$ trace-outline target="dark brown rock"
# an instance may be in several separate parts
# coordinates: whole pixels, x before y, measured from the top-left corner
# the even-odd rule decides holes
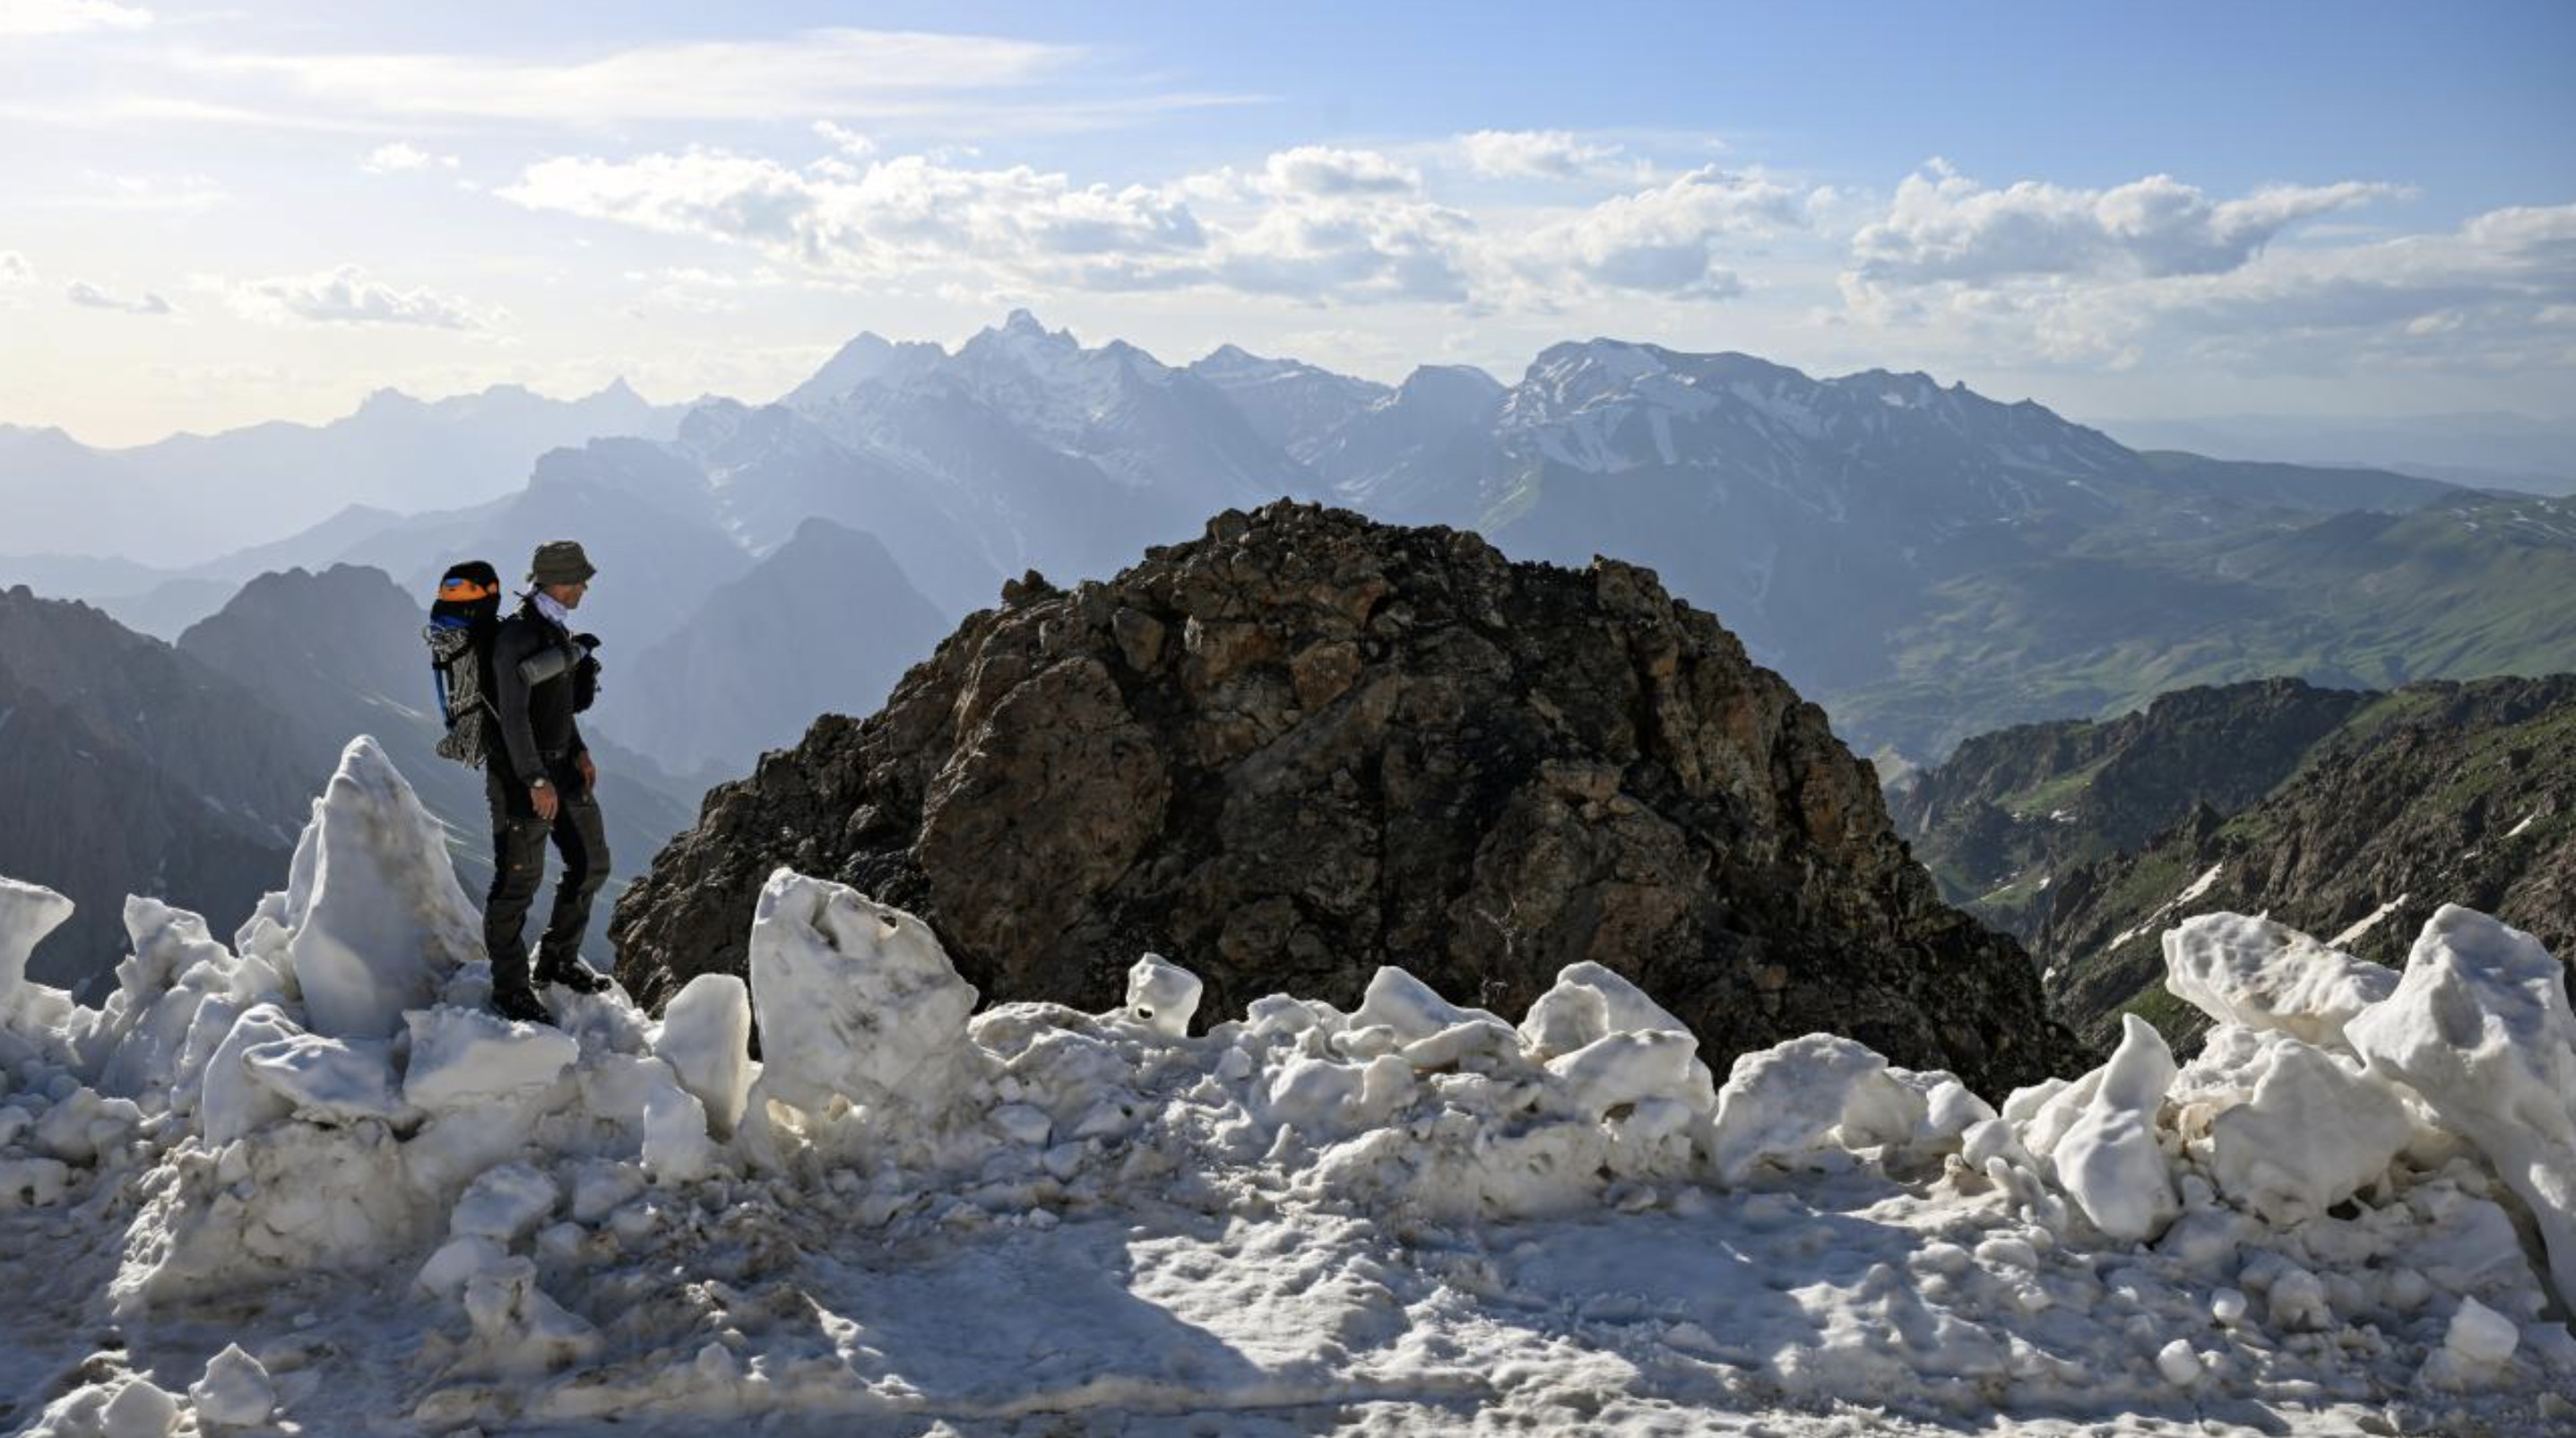
[[[1816,1029],[1852,1035],[1908,1066],[1952,1068],[1989,1093],[2075,1061],[2072,1039],[2045,1018],[2034,972],[2019,948],[1946,907],[1890,829],[1871,770],[1836,742],[1824,719],[1709,616],[1672,601],[1649,571],[1600,559],[1587,572],[1509,562],[1471,533],[1381,526],[1345,512],[1285,504],[1218,516],[1200,541],[1161,549],[1111,582],[1061,591],[1024,581],[1001,608],[975,614],[865,722],[830,715],[744,780],[711,793],[697,829],[671,844],[616,909],[621,978],[652,1005],[700,971],[741,971],[754,896],[775,865],[830,876],[925,915],[987,999],[1050,999],[1098,1009],[1119,1001],[1124,968],[1150,948],[1201,974],[1212,1019],[1278,989],[1352,1005],[1379,964],[1401,964],[1452,997],[1517,1015],[1567,963],[1594,959],[1630,976],[1697,1028],[1712,1061]]]

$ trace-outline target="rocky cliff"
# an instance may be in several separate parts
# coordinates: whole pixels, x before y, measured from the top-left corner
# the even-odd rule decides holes
[[[0,872],[55,888],[79,905],[73,919],[34,952],[28,972],[41,982],[75,988],[98,982],[127,950],[121,907],[128,893],[150,892],[202,913],[222,933],[241,922],[282,870],[308,806],[311,780],[277,717],[246,686],[155,639],[133,633],[89,605],[43,599],[21,586],[0,592]]]
[[[1355,1004],[1377,965],[1400,961],[1456,999],[1517,1013],[1568,963],[1595,959],[1637,980],[1695,1026],[1711,1061],[1814,1029],[1851,1035],[1908,1065],[1949,1067],[1990,1093],[2073,1061],[2020,948],[1947,907],[1891,829],[1873,777],[1808,705],[1711,617],[1672,600],[1649,571],[1601,559],[1582,571],[1509,562],[1471,533],[1379,526],[1350,513],[1284,504],[1220,515],[1195,542],[1158,549],[1113,580],[1062,593],[1032,574],[962,626],[866,720],[828,715],[744,780],[712,792],[697,827],[664,850],[615,911],[621,978],[650,1004],[702,971],[740,971],[756,891],[777,864],[835,878],[926,916],[984,996],[1110,1006],[1138,952],[1163,951],[1203,975],[1217,1017],[1281,988]]]
[[[2074,865],[2136,850],[2204,805],[2225,816],[2258,801],[2292,776],[2316,749],[2386,696],[2366,690],[2321,688],[2284,678],[2174,691],[2135,712],[2102,721],[2068,720],[2017,726],[1968,739],[1945,763],[1913,774],[1891,789],[1890,810],[1898,829],[1943,887],[1945,898],[2028,942],[2045,922],[2057,878]]]
[[[2576,954],[2576,674],[2542,678],[2417,684],[2374,699],[2320,746],[2305,769],[2263,799],[2231,815],[2204,805],[2136,852],[2075,865],[2058,882],[2036,946],[2049,966],[2050,997],[2063,1018],[2097,1038],[2116,1034],[2123,1011],[2138,1011],[2181,1038],[2201,1025],[2162,989],[2161,930],[2191,914],[2216,911],[2261,912],[2358,955],[2396,966],[2433,910],[2448,901],[2478,908],[2532,933],[2561,958]]]

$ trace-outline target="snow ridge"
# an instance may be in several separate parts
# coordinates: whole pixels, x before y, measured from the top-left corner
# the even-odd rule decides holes
[[[2357,995],[2312,940],[2232,915],[2193,920],[2174,988],[2221,1020],[2201,1055],[2179,1065],[2143,1022],[2104,1068],[1985,1103],[1948,1074],[1906,1072],[1852,1040],[1816,1034],[1736,1059],[1721,1083],[1671,1014],[1610,969],[1574,964],[1517,1025],[1384,968],[1355,1010],[1279,994],[1191,1035],[1199,988],[1182,964],[1147,955],[1114,1012],[976,1002],[923,922],[838,884],[779,869],[753,923],[749,981],[700,979],[655,1023],[616,994],[554,997],[559,1026],[510,1025],[485,1013],[486,964],[453,950],[447,913],[392,902],[453,887],[442,849],[412,842],[417,799],[364,740],[347,752],[285,892],[227,947],[190,914],[136,899],[117,995],[94,1011],[25,983],[16,963],[69,909],[47,891],[0,881],[0,1250],[24,1281],[0,1328],[0,1390],[40,1395],[28,1434],[154,1432],[290,1420],[310,1431],[529,1426],[675,1435],[760,1421],[779,1432],[1018,1431],[1022,1418],[1082,1411],[1088,1431],[1155,1431],[1153,1415],[1275,1410],[1284,1433],[1364,1412],[1417,1428],[1479,1409],[1510,1425],[1643,1433],[1756,1411],[1778,1432],[1824,1434],[1843,1405],[1887,1432],[1977,1422],[2051,1432],[2112,1413],[2228,1413],[2283,1433],[2345,1432],[2389,1401],[2442,1406],[2431,1425],[2536,1433],[2563,1422],[2576,1352],[2499,1191],[2533,1214],[2562,1288],[2573,1278],[2576,1034],[2555,963],[2527,937],[2457,907],[2439,912],[2395,991]],[[324,953],[407,999],[396,1020],[320,1027],[304,956]],[[112,1317],[127,1346],[89,1355],[84,1337]],[[756,1010],[767,1062],[745,1050]],[[316,949],[306,932],[369,938]]]

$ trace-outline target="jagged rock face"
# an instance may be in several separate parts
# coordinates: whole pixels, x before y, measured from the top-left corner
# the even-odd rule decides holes
[[[1509,562],[1471,533],[1378,526],[1349,513],[1284,504],[1217,517],[1202,540],[1159,550],[1112,581],[1060,593],[1033,577],[969,620],[866,721],[828,715],[749,778],[711,793],[698,828],[665,850],[615,913],[621,978],[651,1004],[703,971],[741,972],[753,900],[776,864],[839,880],[931,919],[962,971],[987,997],[1112,1006],[1138,953],[1161,951],[1204,976],[1213,1017],[1283,988],[1354,1005],[1379,963],[1403,963],[1455,998],[1518,1014],[1568,962],[1594,959],[1641,983],[1697,1029],[1712,1060],[1817,1029],[1850,1035],[1909,1065],[1947,1067],[1992,1092],[2071,1058],[2071,1040],[2044,1017],[2035,975],[2018,947],[1946,908],[1890,830],[1871,771],[1831,736],[1826,721],[1711,617],[1670,600],[1650,572],[1604,560],[1584,572]]]
[[[1994,926],[2030,942],[2048,916],[2054,878],[2079,863],[2137,850],[2204,804],[2227,816],[2269,794],[2348,722],[2384,696],[2372,691],[2317,688],[2295,679],[2277,678],[2168,692],[2143,710],[2105,721],[2065,720],[2014,727],[1969,739],[1946,762],[1916,773],[1890,793],[1894,823],[1952,901]]]
[[[2142,1012],[2176,1040],[2192,1040],[2204,1025],[2195,1011],[2163,996],[2162,930],[2200,912],[2262,913],[2362,958],[2401,966],[2415,935],[2446,901],[2472,905],[2530,933],[2565,962],[2576,963],[2576,675],[2413,684],[2383,698],[2322,747],[2308,768],[2259,801],[2229,815],[2204,806],[2141,848],[2073,867],[2058,886],[2035,946],[2049,964],[2056,1012],[2097,1039],[2118,1032],[2122,1011]]]

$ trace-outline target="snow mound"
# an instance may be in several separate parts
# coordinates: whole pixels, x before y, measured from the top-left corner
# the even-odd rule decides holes
[[[2430,1424],[2544,1432],[2576,1360],[2517,1225],[2530,1221],[2566,1280],[2575,1030],[2555,963],[2526,937],[2458,908],[2436,915],[2395,992],[2346,1014],[2340,988],[2270,981],[2309,941],[2247,922],[2186,924],[2188,983],[2235,1014],[2187,1066],[2140,1020],[2104,1066],[1987,1104],[1949,1074],[1905,1072],[1859,1043],[1819,1033],[1734,1059],[1721,1089],[1687,1029],[1624,977],[1573,964],[1516,1025],[1386,967],[1354,1010],[1278,993],[1190,1035],[1199,986],[1181,963],[1149,955],[1113,1011],[977,1002],[924,921],[836,883],[778,870],[750,934],[750,982],[701,978],[655,1024],[614,993],[561,1004],[560,1025],[511,1025],[484,1012],[485,966],[458,944],[444,852],[419,841],[409,789],[362,743],[343,760],[288,880],[227,948],[187,913],[136,900],[117,994],[95,1011],[0,989],[0,1244],[22,1289],[0,1313],[0,1382],[45,1396],[30,1435],[292,1424],[307,1432],[616,1428],[658,1436],[804,1421],[974,1430],[1083,1410],[1280,1414],[1284,1433],[1375,1403],[1394,1426],[1437,1426],[1465,1402],[1520,1430],[1669,1431],[1707,1414],[1858,1405],[1890,1422],[2084,1422],[2133,1411],[2325,1434],[2393,1402],[2452,1404]],[[22,952],[68,911],[42,890],[0,883],[0,949]],[[127,1346],[90,1353],[102,1306]]]
[[[2416,1092],[2443,1124],[2475,1144],[2529,1210],[2547,1248],[2550,1270],[2562,1303],[2576,1303],[2576,1015],[2571,1015],[2563,968],[2532,936],[2457,905],[2443,905],[2427,924],[2412,947],[2403,977],[2390,997],[2347,1024],[2347,1035],[2374,1075]]]
[[[838,1107],[860,1106],[929,1116],[941,1112],[978,1076],[979,1056],[967,1040],[966,1025],[978,996],[956,973],[925,922],[838,885],[781,869],[771,876],[756,907],[749,949],[750,990],[769,1058],[748,1098],[756,1116],[765,1102],[824,1115]]]
[[[2222,913],[2192,917],[2162,935],[2169,990],[2217,1020],[2259,1030],[2276,1028],[2312,1045],[2343,1048],[2343,1028],[2356,1015],[2389,996],[2396,986],[2396,976],[2383,967],[2335,950],[2267,918]]]
[[[2068,1128],[2048,1150],[2063,1188],[2105,1235],[2134,1241],[2155,1236],[2177,1215],[2182,1205],[2171,1164],[2159,1140],[2157,1121],[2167,1093],[2179,1071],[2162,1036],[2139,1016],[2125,1016],[2123,1039]]]
[[[309,885],[292,885],[281,921],[287,963],[301,991],[312,1031],[343,1038],[385,1038],[401,1027],[403,1011],[424,1004],[442,979],[481,951],[479,918],[446,861],[444,831],[372,738],[360,737],[349,744],[299,843],[294,872],[310,876]]]

